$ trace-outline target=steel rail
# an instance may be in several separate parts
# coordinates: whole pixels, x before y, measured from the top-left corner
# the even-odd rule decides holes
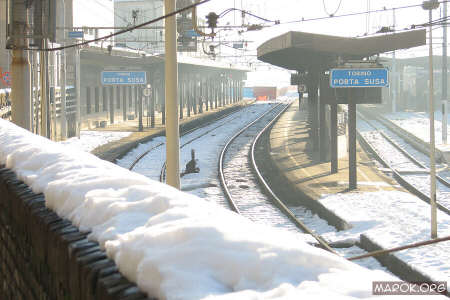
[[[245,108],[243,106],[243,108],[235,110],[218,118],[205,123],[191,129],[183,132],[182,134],[183,136],[193,132],[199,129],[207,126],[219,120],[221,120],[233,114],[238,112],[240,110]],[[148,150],[138,156],[129,167],[130,168],[127,169],[132,170],[139,161],[143,159],[146,155],[157,148],[161,147],[162,146],[166,143],[162,142],[152,147]]]
[[[198,136],[191,139],[182,145],[181,144],[180,149],[211,132],[218,128],[227,125],[222,123],[205,132]],[[165,181],[166,167],[166,161],[165,161],[161,169],[159,179],[160,183]],[[237,111],[233,111],[233,112],[227,115],[222,118],[215,119],[205,125],[208,125],[209,125],[214,123],[225,118],[233,114],[233,113],[237,113]],[[203,125],[198,127],[194,129],[189,132],[189,133],[207,126]],[[236,116],[229,121],[231,121],[237,118],[239,116]]]
[[[218,164],[218,170],[219,180],[230,207],[232,210],[240,214],[242,213],[239,210],[232,197],[225,180],[223,168],[224,164],[224,160],[225,154],[232,142],[246,130],[251,126],[257,122],[266,115],[282,104],[280,103],[275,106],[262,114],[256,119],[244,127],[229,139],[223,148],[220,154]]]
[[[262,175],[256,163],[255,156],[255,152],[256,145],[261,137],[279,118],[289,107],[291,105],[288,105],[270,122],[261,130],[253,141],[251,148],[250,154],[251,158],[251,165],[254,172],[259,182],[270,197],[272,201],[293,223],[300,229],[305,233],[310,234],[318,242],[320,247],[332,253],[337,254],[320,235],[317,234],[303,223],[302,221],[297,218],[294,214],[283,202],[273,191]]]
[[[293,214],[275,194],[270,188],[263,178],[256,165],[254,157],[256,143],[261,135],[271,127],[274,123],[290,106],[290,103],[279,112],[276,115],[256,136],[252,143],[250,152],[251,168],[257,179],[260,185],[262,185],[264,191],[268,193],[269,198],[271,198],[272,202],[280,211],[283,214],[298,228],[303,232],[309,234],[317,240],[320,247],[333,253],[337,254],[324,240],[310,229]],[[279,107],[276,106],[262,116],[247,125],[234,135],[227,143],[224,147],[221,153],[218,164],[219,170],[219,176],[220,182],[231,208],[236,212],[242,214],[239,210],[227,185],[224,174],[224,160],[225,154],[234,140],[241,135],[248,129],[268,113]]]
[[[383,132],[380,130],[369,120],[360,112],[358,112],[359,116],[367,123],[376,130],[390,143],[407,157],[415,164],[420,167],[426,169],[430,169],[423,164],[415,158],[399,145]],[[393,127],[389,126],[388,122],[391,122],[387,119],[383,118],[370,114],[374,118],[384,126],[402,139],[409,144],[415,149],[425,155],[429,156],[429,153],[424,152],[423,149],[416,147],[409,142],[407,137],[403,136],[402,132],[396,133]],[[450,182],[445,179],[436,173],[437,180],[445,186],[450,188]]]
[[[424,201],[430,205],[430,197],[421,191],[412,184],[407,181],[399,172],[386,161],[382,158],[370,143],[363,137],[359,131],[357,131],[357,135],[358,139],[363,146],[370,151],[383,166],[390,169],[393,174],[393,176],[402,186],[420,199]],[[450,209],[446,207],[439,203],[437,203],[437,207],[443,212],[450,215]]]

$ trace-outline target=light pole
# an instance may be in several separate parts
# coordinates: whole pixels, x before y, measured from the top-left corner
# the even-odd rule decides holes
[[[433,67],[432,54],[433,56],[432,47],[432,10],[439,7],[439,2],[436,0],[432,0],[428,1],[423,1],[422,8],[429,11],[429,107],[430,129],[430,195],[431,217],[431,238],[437,238],[437,222],[436,218],[437,214],[436,209],[436,184],[435,151],[435,144],[434,121],[434,115],[433,92]]]
[[[447,43],[447,26],[445,23],[443,26],[443,41],[442,64],[442,144],[447,144],[447,104],[448,106],[447,99]],[[443,2],[443,16],[445,20],[447,17],[447,2]]]
[[[167,169],[166,183],[180,190],[179,151],[179,127],[178,114],[177,91],[178,83],[177,60],[176,27],[176,20],[174,15],[165,19],[165,97],[166,126],[166,153]],[[175,0],[165,0],[165,14],[175,11]]]

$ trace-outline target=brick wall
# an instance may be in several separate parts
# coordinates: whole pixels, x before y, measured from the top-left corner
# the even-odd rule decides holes
[[[113,261],[108,259],[97,243],[87,240],[87,233],[82,233],[67,220],[62,219],[53,212],[45,207],[45,199],[43,195],[33,193],[29,187],[19,180],[11,170],[0,168],[0,300],[32,300],[63,299],[88,300],[92,299],[137,300],[149,299],[136,286],[119,273],[117,267]]]

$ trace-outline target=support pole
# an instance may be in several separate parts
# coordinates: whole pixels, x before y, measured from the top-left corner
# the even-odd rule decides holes
[[[47,72],[47,57],[48,53],[44,51],[40,51],[40,95],[41,117],[41,135],[45,137],[49,138],[48,113],[48,96],[47,89],[48,85]],[[43,49],[47,48],[47,39],[43,39],[41,44]]]
[[[81,89],[80,64],[80,49],[76,47],[75,54],[75,73],[76,81],[75,79],[76,87],[76,134],[78,138],[80,138],[81,122]]]
[[[31,79],[30,66],[27,53],[22,49],[14,49],[13,52],[11,65],[12,81],[12,95],[11,93],[12,102],[11,115],[13,123],[28,130],[32,130],[31,125],[32,110],[31,109]]]
[[[331,153],[331,173],[333,174],[338,173],[338,132],[337,111],[337,104],[332,104],[331,107],[331,147],[330,145]]]
[[[142,132],[143,130],[143,98],[142,87],[138,87],[137,89],[138,99],[138,128],[139,132]]]
[[[155,126],[155,110],[156,92],[156,88],[153,88],[150,97],[150,124],[151,128],[154,128]],[[154,84],[153,86],[155,86]]]
[[[447,144],[447,108],[448,104],[447,99],[447,86],[448,82],[447,69],[447,26],[445,23],[443,26],[443,41],[442,64],[442,144]],[[447,2],[443,2],[443,19],[445,20],[447,17]]]
[[[321,162],[325,162],[327,157],[327,141],[326,122],[325,118],[326,114],[326,111],[325,113],[326,105],[322,102],[324,102],[322,98],[318,100],[320,101],[319,105],[319,123],[318,121],[319,129],[319,152],[320,160]]]
[[[61,139],[66,141],[67,137],[67,127],[66,106],[66,70],[65,53],[65,49],[61,50],[61,57],[60,74],[61,88],[60,92],[61,98]]]
[[[396,112],[397,92],[397,87],[396,60],[396,53],[394,49],[393,54],[392,74],[392,113],[394,113]],[[393,26],[395,30],[396,21],[395,18],[395,8],[393,11]]]
[[[166,116],[167,120],[166,127],[166,159],[167,163],[166,170],[167,170],[166,183],[180,190],[179,153],[179,125],[178,114],[177,91],[178,80],[177,67],[176,21],[175,16],[174,15],[165,19],[165,55],[166,59],[165,64],[165,84]],[[175,0],[165,0],[165,14],[172,13],[175,9]]]
[[[432,54],[433,56],[432,47],[432,28],[431,24],[432,18],[432,9],[429,9],[429,20],[430,24],[429,29],[429,107],[430,129],[430,194],[431,216],[431,238],[437,238],[437,226],[436,195],[436,177],[435,154],[435,143],[434,120],[434,109],[433,96],[434,84],[433,67]]]
[[[12,12],[14,21],[12,29],[15,37],[14,42],[15,48],[12,52],[11,71],[12,78],[11,93],[12,104],[11,111],[12,122],[19,126],[31,131],[32,130],[31,89],[31,80],[30,65],[28,55],[23,49],[27,47],[27,43],[25,38],[20,38],[27,35],[28,31],[27,9],[24,1],[16,1],[15,6]]]
[[[348,110],[349,118],[348,122],[349,130],[349,190],[357,189],[357,172],[356,149],[356,105],[352,99],[351,95],[352,93],[350,89],[349,94],[349,99]]]

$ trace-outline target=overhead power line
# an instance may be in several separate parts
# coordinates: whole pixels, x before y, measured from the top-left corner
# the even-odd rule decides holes
[[[395,10],[407,9],[409,8],[420,7],[423,5],[421,4],[416,4],[414,5],[401,6],[399,7],[387,8],[385,7],[381,9],[362,11],[364,12],[358,12],[339,15],[328,16],[324,17],[307,18],[303,18],[299,20],[295,20],[283,22],[280,22],[281,25],[288,24],[296,23],[300,23],[312,21],[316,21],[329,19],[334,18],[348,17],[352,16],[363,15],[371,13],[377,13]],[[450,2],[450,0],[445,0],[438,2],[441,3]]]
[[[23,50],[51,51],[55,51],[86,45],[95,42],[99,41],[106,40],[112,37],[129,32],[135,29],[160,21],[184,11],[191,9],[197,6],[206,3],[212,0],[204,0],[197,3],[192,4],[162,16],[140,24],[133,26],[105,36],[85,41],[78,43],[65,46],[50,48],[27,48]]]
[[[341,6],[342,2],[342,0],[340,0],[340,1],[337,8],[336,9],[333,13],[329,13],[327,10],[325,2],[325,0],[323,0],[323,5],[325,13],[329,15],[331,17],[333,17],[339,10]]]

